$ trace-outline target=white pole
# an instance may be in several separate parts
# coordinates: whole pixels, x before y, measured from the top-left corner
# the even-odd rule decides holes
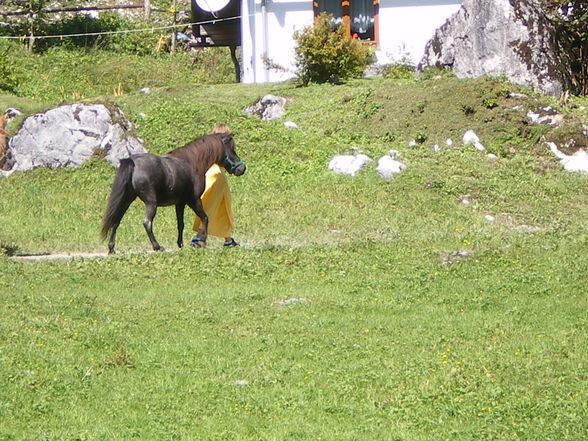
[[[267,0],[261,0],[262,20],[262,46],[264,60],[269,58],[268,49],[268,29],[267,4]],[[264,82],[265,83],[269,82],[269,71],[267,66],[265,62],[262,62]]]

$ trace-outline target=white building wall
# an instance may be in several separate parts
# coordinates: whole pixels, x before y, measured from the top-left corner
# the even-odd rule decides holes
[[[314,19],[312,4],[312,0],[243,0],[242,9],[242,83],[255,83],[280,82],[294,77],[294,32],[312,24]],[[379,19],[379,45],[376,55],[380,64],[409,60],[416,65],[423,56],[426,43],[431,39],[436,29],[443,25],[448,18],[460,8],[462,0],[380,0]],[[268,69],[263,60],[265,55],[274,63],[286,68],[286,72]]]
[[[379,64],[386,64],[401,61],[409,61],[416,65],[422,58],[426,44],[433,36],[436,29],[442,26],[448,18],[459,10],[462,0],[380,0],[379,23],[379,45],[377,53]]]
[[[294,77],[294,53],[295,43],[293,38],[294,32],[313,24],[313,17],[312,0],[297,1],[281,0],[266,0],[264,13],[263,0],[244,0],[242,15],[242,83],[253,83],[278,82]],[[284,67],[285,72],[267,68],[263,60],[265,53],[272,63]]]

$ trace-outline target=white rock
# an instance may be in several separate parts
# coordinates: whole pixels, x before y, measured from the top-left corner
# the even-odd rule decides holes
[[[527,113],[527,117],[530,122],[534,124],[536,124],[539,119],[541,115],[530,110]]]
[[[267,94],[259,100],[246,108],[244,112],[250,115],[255,115],[266,121],[277,119],[281,117],[285,114],[286,99],[282,97],[271,95],[273,94]]]
[[[486,216],[485,214],[485,219],[489,222],[493,222],[495,221],[495,217],[489,214],[487,214]]]
[[[372,161],[368,156],[362,153],[355,155],[337,155],[333,157],[330,161],[328,165],[328,169],[336,173],[354,176],[367,164]]]
[[[556,127],[561,125],[564,121],[564,117],[562,114],[558,114],[554,112],[553,108],[550,107],[542,108],[543,114],[531,111],[531,110],[528,111],[526,116],[531,123],[537,125],[541,124],[548,125],[552,127]]]
[[[56,107],[45,112],[26,117],[19,131],[8,141],[12,157],[11,170],[19,171],[28,170],[38,167],[47,167],[53,169],[80,165],[92,157],[97,149],[102,149],[106,160],[115,167],[119,165],[119,160],[132,154],[146,151],[141,142],[129,133],[133,126],[119,109],[110,109],[101,104],[73,104]]]
[[[588,173],[588,154],[585,150],[581,149],[577,151],[572,155],[567,155],[562,152],[558,149],[556,144],[552,142],[548,142],[546,143],[551,151],[560,161],[565,170],[571,172],[577,172]]]
[[[471,130],[469,130],[464,133],[463,140],[464,145],[472,145],[476,150],[480,151],[484,151],[485,149],[483,145],[481,144],[479,139],[475,132]]]
[[[294,129],[298,128],[298,126],[295,122],[291,121],[286,121],[285,123],[284,121],[284,126],[288,128],[294,128]]]
[[[451,147],[453,144],[453,142],[451,138],[449,138],[445,140],[445,144],[449,147]]]
[[[564,159],[567,158],[567,155],[566,155],[558,149],[557,145],[553,142],[546,142],[546,144],[550,150],[554,155],[560,159]]]
[[[376,169],[376,171],[383,179],[387,180],[391,180],[395,174],[403,172],[406,168],[406,166],[395,158],[397,157],[398,153],[396,150],[390,150],[389,155],[385,155],[379,158]]]

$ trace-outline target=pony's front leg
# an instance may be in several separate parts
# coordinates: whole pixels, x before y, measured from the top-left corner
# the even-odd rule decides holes
[[[176,210],[177,226],[178,233],[177,244],[179,248],[182,248],[183,244],[184,217],[185,204],[177,204],[175,207]]]
[[[163,249],[156,240],[153,233],[152,229],[152,225],[156,212],[156,204],[146,204],[145,217],[143,223],[145,229],[153,248],[153,250],[158,251],[163,251]]]
[[[201,223],[200,227],[196,236],[199,239],[198,244],[199,247],[205,247],[207,237],[208,221],[208,217],[203,209],[202,204],[199,197],[195,202],[189,205],[190,207],[200,219]]]

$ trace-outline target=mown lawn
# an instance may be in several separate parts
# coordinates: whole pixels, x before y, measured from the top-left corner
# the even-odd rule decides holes
[[[143,80],[133,76],[123,96],[107,96],[135,123],[137,132],[151,152],[162,153],[209,131],[215,122],[225,122],[234,130],[238,151],[249,170],[242,178],[231,178],[239,248],[226,250],[213,238],[205,250],[175,249],[175,216],[172,209],[159,209],[154,231],[167,253],[152,253],[142,225],[142,206],[137,202],[126,215],[118,235],[118,255],[105,258],[26,261],[14,256],[28,253],[105,251],[97,235],[114,170],[98,158],[78,169],[15,173],[0,184],[0,440],[408,440],[584,440],[588,437],[587,318],[586,274],[588,241],[586,175],[564,173],[542,141],[563,136],[563,130],[528,126],[523,115],[527,108],[557,103],[531,93],[523,103],[507,97],[506,91],[522,89],[496,79],[461,81],[451,78],[405,81],[370,79],[300,89],[291,83],[262,86],[190,84],[156,85],[148,96],[137,91]],[[325,168],[332,155],[347,152],[355,145],[375,159],[395,147],[408,169],[390,182],[381,181],[371,165],[355,177],[335,175]],[[243,108],[268,92],[288,97],[288,115],[280,121],[263,122],[243,114]],[[58,97],[35,98],[36,83],[29,83],[30,96],[0,95],[0,106],[19,106],[32,113]],[[564,111],[571,126],[588,120],[585,99],[575,99]],[[461,145],[461,135],[470,128],[477,132],[488,151],[481,153]],[[431,146],[451,137],[455,145],[436,153]],[[284,120],[296,121],[299,130],[283,127]],[[411,149],[407,143],[416,138],[424,141]]]

